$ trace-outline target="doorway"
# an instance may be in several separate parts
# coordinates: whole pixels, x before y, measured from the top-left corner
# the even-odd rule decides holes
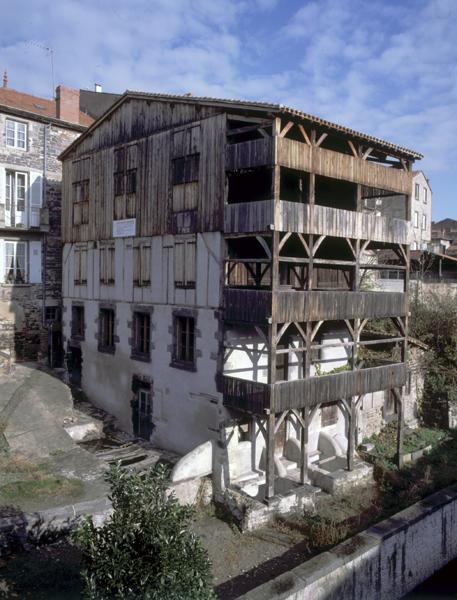
[[[132,417],[133,431],[135,436],[149,441],[154,428],[154,425],[152,421],[152,395],[150,383],[145,382],[141,382],[137,388],[132,403]]]

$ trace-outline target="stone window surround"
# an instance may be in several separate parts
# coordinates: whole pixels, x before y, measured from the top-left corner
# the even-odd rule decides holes
[[[185,308],[177,308],[172,311],[172,325],[168,328],[172,338],[172,342],[167,349],[171,356],[170,367],[197,373],[197,359],[202,357],[201,349],[197,349],[197,339],[202,337],[201,332],[197,327],[199,309]],[[175,350],[176,328],[176,317],[190,317],[194,319],[194,359],[193,364],[177,360],[174,354]]]
[[[155,345],[152,340],[152,333],[155,329],[152,319],[152,315],[154,311],[154,307],[152,305],[136,304],[131,305],[132,319],[128,321],[127,326],[130,330],[131,333],[128,339],[128,343],[131,349],[130,358],[133,360],[149,363],[151,362],[151,354],[153,349],[155,349]],[[150,315],[150,343],[149,354],[143,354],[136,351],[134,346],[135,342],[135,313],[145,313]]]
[[[99,306],[98,315],[94,321],[95,325],[95,332],[94,336],[98,343],[97,347],[98,351],[103,353],[110,354],[114,355],[116,350],[116,345],[120,340],[117,334],[117,330],[119,323],[116,313],[116,305],[113,303],[99,302]],[[101,334],[100,329],[101,325],[100,314],[101,310],[110,310],[114,311],[114,323],[113,340],[114,344],[113,347],[106,347],[101,345]]]

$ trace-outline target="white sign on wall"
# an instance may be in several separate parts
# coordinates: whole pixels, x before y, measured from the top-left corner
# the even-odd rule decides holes
[[[120,220],[113,221],[113,238],[124,237],[130,237],[136,235],[136,218]]]

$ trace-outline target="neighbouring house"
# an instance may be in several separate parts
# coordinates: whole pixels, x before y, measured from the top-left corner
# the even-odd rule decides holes
[[[6,72],[0,92],[0,129],[1,133],[0,156],[0,351],[6,356],[17,359],[36,359],[40,351],[54,366],[62,362],[61,321],[61,292],[62,250],[60,234],[61,202],[61,164],[56,157],[88,127],[118,95],[76,90],[63,86],[57,86],[55,99],[41,98],[9,88]]]
[[[63,329],[72,379],[98,405],[114,415],[122,429],[186,456],[181,477],[213,472],[217,486],[232,485],[269,500],[288,486],[320,481],[319,473],[346,465],[350,473],[355,467],[355,439],[363,435],[364,414],[371,410],[399,420],[400,430],[406,414],[416,418],[408,404],[407,328],[410,225],[412,210],[413,163],[421,154],[278,104],[132,92],[127,92],[63,152]],[[402,289],[392,292],[369,289],[366,274],[394,269],[402,273]],[[401,216],[392,216],[390,202],[401,208]],[[388,197],[372,211],[372,199]]]
[[[432,238],[431,231],[432,201],[432,191],[428,180],[423,171],[418,170],[413,173],[412,213],[411,244],[410,243],[411,250],[426,250]]]

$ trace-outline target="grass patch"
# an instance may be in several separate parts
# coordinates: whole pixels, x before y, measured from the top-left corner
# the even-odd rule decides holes
[[[380,462],[386,468],[390,470],[397,470],[396,457],[397,425],[394,421],[384,427],[380,432],[364,440],[364,443],[373,443],[374,449],[366,458],[375,463]],[[403,443],[403,452],[408,453],[422,449],[428,446],[436,447],[447,437],[448,433],[444,430],[425,427],[419,427],[419,428],[405,432]]]
[[[35,463],[21,454],[5,454],[0,454],[0,478],[5,481],[0,487],[0,500],[7,502],[17,502],[21,500],[59,496],[68,497],[78,497],[82,495],[84,488],[83,484],[80,480],[67,478],[57,474],[50,474],[47,463]]]
[[[47,475],[42,475],[35,478],[12,482],[0,487],[0,497],[10,501],[16,501],[20,499],[32,499],[37,497],[56,496],[54,495],[75,497],[82,495],[83,489],[83,483],[78,480],[65,478],[61,476]]]

